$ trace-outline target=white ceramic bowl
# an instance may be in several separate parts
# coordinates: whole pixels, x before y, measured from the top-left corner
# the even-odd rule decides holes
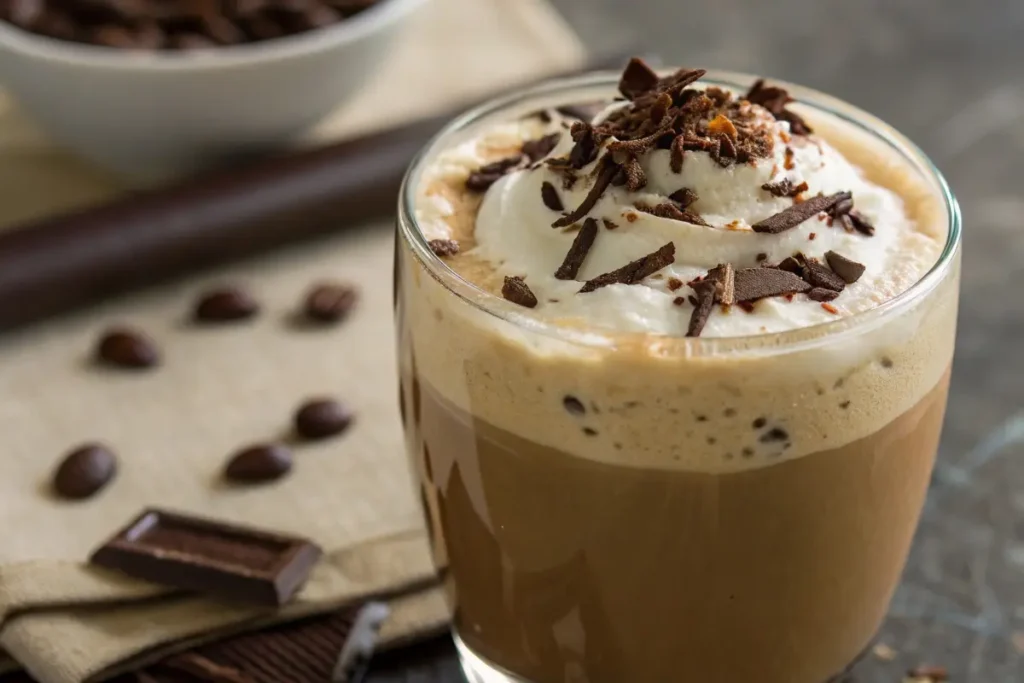
[[[385,0],[349,19],[332,26],[266,42],[185,52],[133,52],[59,41],[26,32],[0,21],[0,82],[20,104],[56,140],[99,165],[141,179],[154,179],[196,170],[243,155],[274,148],[312,126],[362,85],[387,53],[404,22],[426,0]]]

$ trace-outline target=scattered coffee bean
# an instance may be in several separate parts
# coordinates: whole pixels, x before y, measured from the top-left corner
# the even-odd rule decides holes
[[[99,444],[87,444],[72,451],[64,458],[54,473],[52,484],[54,492],[59,496],[66,499],[80,500],[93,496],[108,484],[116,476],[117,464],[115,455],[107,448]]]
[[[355,287],[341,283],[325,282],[316,285],[308,292],[304,305],[304,312],[309,319],[324,323],[338,322],[346,318],[355,306],[358,300],[358,291]]]
[[[249,447],[237,453],[229,462],[224,473],[228,480],[241,483],[259,483],[273,481],[288,473],[291,469],[293,461],[291,451],[279,444],[264,444]]]
[[[585,407],[581,401],[575,397],[567,394],[563,399],[563,404],[565,408],[570,414],[577,415],[583,415],[586,411]]]
[[[299,408],[294,417],[294,423],[295,431],[302,437],[310,440],[321,439],[342,433],[349,427],[353,419],[353,414],[346,406],[334,400],[328,399],[314,399],[306,402]]]
[[[199,322],[210,323],[230,322],[244,320],[254,317],[259,311],[259,304],[252,296],[243,290],[233,287],[229,287],[208,292],[199,298],[194,310],[194,319]]]
[[[96,357],[98,361],[107,365],[131,369],[144,369],[153,367],[159,364],[160,360],[159,353],[153,341],[140,332],[127,328],[116,328],[108,331],[102,335],[96,348]]]

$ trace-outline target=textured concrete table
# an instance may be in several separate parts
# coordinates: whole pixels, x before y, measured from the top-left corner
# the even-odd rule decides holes
[[[953,386],[940,457],[927,508],[906,575],[879,640],[894,648],[898,658],[887,662],[869,654],[852,676],[859,683],[893,683],[907,667],[923,661],[946,665],[954,683],[1019,683],[1024,680],[1024,348],[1024,299],[1017,284],[1024,278],[1024,189],[1021,182],[1024,145],[1024,3],[1019,0],[860,0],[716,0],[553,0],[594,51],[636,44],[641,37],[667,63],[759,72],[826,90],[880,115],[918,142],[948,177],[962,204],[966,229],[963,292]],[[450,645],[439,640],[378,663],[371,681],[460,681]],[[685,683],[685,662],[680,662],[680,682]]]

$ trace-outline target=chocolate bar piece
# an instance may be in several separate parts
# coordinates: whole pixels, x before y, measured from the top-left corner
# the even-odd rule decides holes
[[[205,594],[221,599],[274,606],[285,603],[304,582],[321,554],[321,549],[307,540],[159,510],[145,511],[133,522],[93,553],[90,563],[115,570],[143,580]]]

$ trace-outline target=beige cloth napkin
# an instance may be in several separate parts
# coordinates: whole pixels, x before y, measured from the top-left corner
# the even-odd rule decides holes
[[[331,608],[369,596],[405,592],[383,633],[391,643],[443,625],[446,615],[438,593],[427,587],[431,572],[414,489],[407,472],[398,419],[391,314],[391,236],[387,226],[373,226],[199,276],[0,338],[0,646],[43,683],[72,683],[99,678],[200,639]],[[311,136],[318,141],[434,111],[501,86],[577,66],[584,56],[578,41],[543,0],[434,0],[419,17],[375,83]],[[144,507],[155,505],[312,537],[328,552],[295,602],[279,612],[219,604],[95,570],[81,563],[88,553]],[[91,202],[124,190],[117,181],[65,156],[0,96],[0,226]],[[351,404],[358,418],[344,438],[296,447],[296,469],[283,481],[264,487],[228,488],[219,482],[226,458],[249,443],[286,437],[294,407],[314,394],[335,396]],[[53,499],[47,488],[54,465],[69,448],[91,439],[108,443],[120,456],[120,471],[114,483],[93,500],[70,504]],[[88,363],[91,348],[102,328],[121,323],[138,326],[156,339],[164,354],[163,367],[140,374],[99,370]],[[322,277],[349,280],[362,286],[360,307],[344,325],[326,330],[295,329],[290,318],[309,285]],[[187,311],[199,290],[225,282],[244,284],[262,301],[263,313],[252,323],[215,329],[195,329],[186,324]]]

